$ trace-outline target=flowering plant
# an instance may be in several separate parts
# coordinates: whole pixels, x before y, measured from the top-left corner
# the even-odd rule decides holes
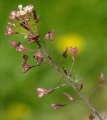
[[[17,21],[22,28],[26,30],[26,33],[24,33],[18,32],[13,29],[18,26],[13,23],[8,22],[7,29],[5,35],[8,36],[16,34],[20,35],[23,34],[25,39],[27,39],[27,41],[23,43],[19,41],[20,42],[18,42],[11,40],[10,41],[11,46],[16,49],[17,52],[25,52],[27,53],[22,55],[23,59],[22,66],[22,72],[24,73],[28,72],[31,68],[33,68],[37,66],[41,66],[44,63],[46,63],[52,66],[59,74],[64,81],[65,83],[61,85],[51,89],[37,88],[38,96],[40,98],[44,96],[45,95],[50,94],[59,88],[68,85],[75,90],[79,96],[81,100],[82,98],[87,105],[96,115],[99,119],[99,120],[103,120],[106,118],[102,118],[95,108],[91,103],[91,100],[94,95],[104,82],[104,76],[102,72],[101,75],[99,79],[99,85],[96,90],[90,98],[87,98],[81,91],[82,88],[83,90],[83,82],[79,83],[78,84],[71,73],[76,57],[76,56],[78,49],[77,47],[73,47],[71,46],[70,48],[66,47],[64,51],[62,52],[62,56],[64,59],[64,61],[67,57],[68,48],[71,52],[72,58],[71,70],[68,70],[64,67],[57,65],[56,64],[51,56],[49,55],[45,46],[46,46],[44,41],[40,39],[40,34],[38,34],[38,29],[39,15],[37,16],[33,5],[29,5],[25,7],[24,7],[21,5],[18,6],[19,10],[20,11],[11,11],[10,14],[9,18],[14,21]],[[44,37],[44,40],[51,40],[52,44],[54,41],[54,30],[50,30]],[[74,99],[70,94],[64,92],[64,94],[69,101],[72,102],[77,102],[78,99]],[[55,109],[68,105],[68,103],[64,103],[66,104],[51,104],[51,106]],[[36,63],[33,65],[28,64],[28,60],[31,56],[32,57],[36,60]],[[25,47],[28,45],[31,46],[29,45],[34,44],[38,47],[37,48],[33,50],[29,47]],[[92,120],[96,117],[91,114],[90,113],[88,119],[91,120]],[[31,21],[31,20],[33,17],[33,25]],[[33,30],[33,28],[35,25],[35,30]],[[60,63],[63,64],[63,62]]]

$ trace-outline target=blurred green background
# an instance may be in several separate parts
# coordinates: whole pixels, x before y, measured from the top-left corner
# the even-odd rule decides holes
[[[105,82],[101,89],[97,93],[92,100],[92,105],[93,103],[95,107],[103,116],[107,111],[107,81],[106,83],[107,74],[106,76],[107,70],[107,1],[105,0],[70,0],[35,0],[29,0],[24,1],[20,0],[10,0],[6,1],[0,0],[0,120],[56,120],[70,120],[68,119],[76,120],[84,120],[88,119],[88,115],[91,111],[87,108],[78,104],[74,103],[60,109],[53,110],[50,104],[53,103],[65,103],[68,101],[64,95],[62,94],[64,91],[70,93],[74,98],[78,98],[77,97],[76,93],[68,86],[58,90],[51,94],[39,99],[37,94],[36,87],[48,88],[55,87],[60,79],[60,77],[50,66],[46,65],[39,67],[35,68],[24,74],[21,72],[22,54],[18,53],[10,47],[9,41],[10,39],[14,40],[19,41],[23,40],[23,37],[15,37],[17,36],[7,37],[4,35],[6,30],[7,22],[9,19],[9,14],[11,10],[18,10],[18,5],[23,4],[21,5],[25,6],[29,4],[33,4],[37,12],[40,16],[39,28],[39,32],[41,35],[41,39],[49,30],[54,29],[55,31],[55,51],[56,63],[59,63],[61,58],[60,55],[62,49],[67,45],[73,41],[73,44],[79,47],[77,58],[74,66],[73,73],[77,80],[84,82],[84,88],[82,91],[87,97],[91,96],[94,91],[97,87],[99,83],[100,73],[103,72],[105,76]],[[70,59],[66,65],[69,68],[71,61]]]

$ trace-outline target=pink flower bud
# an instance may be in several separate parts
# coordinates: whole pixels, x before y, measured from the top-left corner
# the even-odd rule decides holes
[[[23,54],[23,58],[24,60],[23,64],[26,63],[29,57],[28,55]]]
[[[51,104],[51,106],[55,109],[57,109],[66,105],[67,104]]]
[[[34,43],[34,42],[39,40],[39,36],[41,36],[39,34],[35,35],[31,33],[29,34],[28,35],[29,42],[30,44]]]
[[[8,36],[15,34],[19,34],[19,33],[15,31],[10,27],[7,26],[7,27],[5,35]]]
[[[72,56],[72,59],[75,60],[76,55],[78,48],[76,47],[73,48],[72,45],[70,48]]]
[[[15,24],[8,22],[7,25],[8,23],[8,27],[12,27],[16,25]]]
[[[22,65],[23,69],[22,67],[22,72],[25,73],[30,69],[35,66],[32,66],[23,62]]]
[[[16,50],[18,52],[22,52],[28,50],[29,50],[29,49],[25,47],[25,46],[20,43]]]
[[[73,101],[74,100],[72,96],[71,95],[64,92],[64,94],[69,100]]]
[[[37,61],[37,64],[40,65],[44,59],[44,57],[42,55],[41,51],[39,49],[36,51],[36,55],[35,53],[34,57]]]
[[[50,37],[49,33],[47,33],[44,38],[44,39],[48,40],[46,39],[49,39],[49,35]]]
[[[37,88],[38,96],[40,98],[44,96],[45,95],[52,93],[55,89],[51,89],[49,90],[41,88]]]
[[[44,39],[46,39],[46,40],[50,38],[53,42],[54,38],[54,30],[49,31],[45,36]]]
[[[20,5],[18,7],[21,12],[23,8],[23,7],[24,6]]]
[[[12,47],[13,48],[14,48],[18,47],[20,43],[19,42],[15,42],[11,40],[9,41]]]
[[[34,5],[29,4],[31,5],[26,6],[29,12],[32,12],[34,7],[32,6]]]
[[[100,80],[100,85],[99,83],[100,87],[103,83],[104,81],[104,75],[105,74],[101,73]]]
[[[50,39],[53,40],[54,40],[54,30],[52,30],[48,33],[50,33]]]

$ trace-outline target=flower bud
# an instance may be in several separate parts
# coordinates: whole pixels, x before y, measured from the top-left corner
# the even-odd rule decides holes
[[[12,27],[16,25],[15,24],[8,22],[7,25],[8,23],[8,27]]]
[[[20,43],[19,42],[15,42],[11,40],[9,41],[12,47],[13,48],[14,48],[18,47]]]
[[[72,96],[71,95],[64,92],[64,94],[69,100],[73,101],[74,100]]]
[[[75,60],[76,55],[78,48],[76,47],[73,48],[71,45],[70,50],[72,55],[72,59]]]
[[[25,46],[20,43],[16,50],[18,52],[22,52],[28,50],[29,50],[29,49],[25,47]]]
[[[103,83],[104,81],[104,75],[105,74],[101,73],[100,78],[100,85],[99,83],[100,87]]]
[[[15,34],[20,34],[18,32],[14,31],[11,27],[7,26],[6,32],[5,35],[8,36]]]
[[[66,105],[67,104],[51,104],[51,106],[55,109],[57,109]]]
[[[39,36],[41,36],[39,34],[35,35],[31,33],[29,34],[27,35],[29,36],[27,36],[29,40],[29,41],[30,44],[34,43],[34,42],[39,40]]]
[[[42,55],[41,51],[39,49],[36,51],[36,55],[35,53],[34,57],[37,61],[37,64],[40,65],[44,59],[44,57]]]
[[[55,89],[51,89],[49,90],[41,88],[37,88],[38,96],[40,98],[44,96],[45,95],[52,93]]]
[[[25,73],[30,69],[35,66],[32,66],[23,62],[22,65],[23,69],[22,67],[22,72]]]
[[[50,38],[53,42],[54,38],[54,30],[49,31],[45,36],[44,39],[46,39],[46,40]]]
[[[26,63],[29,57],[28,55],[23,54],[23,56],[22,56],[24,60],[23,64],[24,63]]]
[[[62,52],[62,56],[66,59],[67,58],[67,54],[68,48],[67,46],[66,49]]]

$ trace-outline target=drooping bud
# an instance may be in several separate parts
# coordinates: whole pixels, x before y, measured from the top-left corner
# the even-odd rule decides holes
[[[54,38],[54,30],[52,30],[48,33],[50,33],[50,38],[53,42]]]
[[[89,114],[88,119],[89,120],[93,120],[95,117],[91,114]]]
[[[62,52],[62,56],[66,59],[67,58],[67,54],[68,48],[67,46],[66,49]]]
[[[40,65],[44,59],[44,58],[40,50],[39,49],[36,51],[36,55],[35,53],[34,57],[37,61],[37,65]]]
[[[69,100],[73,101],[74,100],[72,96],[71,95],[64,92],[64,94]]]
[[[23,56],[22,56],[24,60],[23,64],[26,63],[29,57],[28,55],[23,54]]]
[[[76,47],[72,47],[71,45],[70,50],[72,55],[72,59],[75,60],[76,55],[78,48]]]
[[[45,95],[52,93],[55,89],[51,89],[49,90],[41,88],[37,88],[38,96],[40,98],[44,96]]]
[[[72,76],[70,72],[63,67],[64,73],[70,77]]]
[[[77,89],[79,92],[83,87],[83,83],[82,81]]]
[[[66,106],[66,104],[51,104],[51,106],[55,109],[57,109],[61,107]]]
[[[101,73],[100,78],[100,82],[99,86],[101,86],[103,84],[104,80],[104,75],[105,74]]]

